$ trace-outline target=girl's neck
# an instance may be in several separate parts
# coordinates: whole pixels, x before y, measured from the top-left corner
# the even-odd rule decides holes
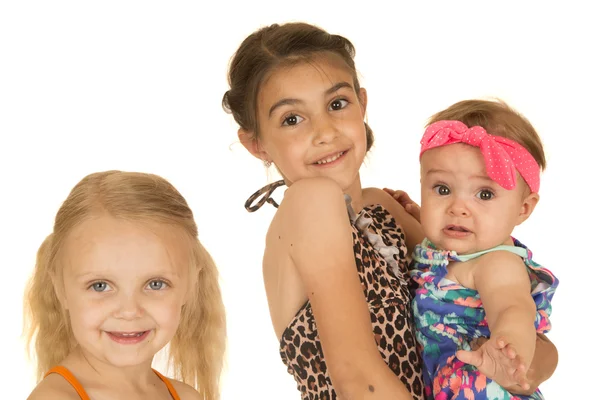
[[[357,213],[364,208],[366,204],[363,203],[362,187],[359,175],[356,179],[349,187],[345,188],[344,193],[350,196],[351,200],[351,205],[354,211]]]
[[[153,384],[157,377],[152,368],[152,359],[137,365],[123,367],[115,366],[99,360],[78,346],[65,360],[63,365],[71,371],[77,371],[77,375],[83,380],[91,382],[93,386],[116,387],[122,388],[126,390],[141,391],[146,387]]]

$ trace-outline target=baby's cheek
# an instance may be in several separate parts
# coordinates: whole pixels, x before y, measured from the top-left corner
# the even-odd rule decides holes
[[[422,207],[421,212],[420,219],[423,230],[426,237],[431,237],[433,233],[436,220],[434,213],[433,214],[430,207]]]

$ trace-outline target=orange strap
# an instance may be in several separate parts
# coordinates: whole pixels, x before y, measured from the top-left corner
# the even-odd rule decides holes
[[[167,388],[173,399],[174,400],[180,400],[180,398],[177,393],[175,389],[169,379],[165,377],[160,373],[157,371],[153,369],[153,370],[158,377],[163,381]]]
[[[82,400],[90,400],[89,396],[88,396],[83,387],[71,372],[66,368],[62,366],[55,366],[46,373],[43,377],[47,377],[50,374],[55,373],[61,375],[75,390]]]
[[[83,387],[71,372],[66,368],[62,366],[55,366],[47,372],[44,376],[44,378],[50,374],[55,373],[61,375],[75,390],[82,400],[91,400],[85,391]],[[163,382],[166,386],[173,400],[181,400],[172,384],[169,379],[165,377],[157,371],[153,369],[155,373]]]

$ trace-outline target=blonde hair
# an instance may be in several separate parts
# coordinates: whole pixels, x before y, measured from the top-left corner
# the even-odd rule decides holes
[[[476,100],[467,100],[458,102],[443,110],[433,115],[428,121],[428,125],[441,120],[455,120],[460,121],[469,127],[476,126],[482,126],[489,134],[504,137],[512,140],[523,146],[534,158],[542,171],[546,166],[546,161],[542,142],[538,134],[530,122],[522,115],[510,107],[504,102],[498,99],[494,101],[474,99]]]
[[[223,365],[226,337],[225,313],[218,281],[218,272],[210,255],[198,240],[198,229],[191,210],[182,195],[166,180],[158,176],[150,174],[116,171],[108,171],[91,174],[82,179],[72,190],[58,211],[52,232],[42,244],[38,252],[34,273],[27,288],[25,298],[25,331],[28,353],[34,347],[37,360],[37,379],[41,380],[45,372],[62,361],[76,345],[67,313],[60,304],[59,297],[62,290],[62,270],[59,255],[69,233],[86,219],[103,214],[138,222],[154,222],[180,228],[190,239],[192,258],[191,296],[182,309],[180,324],[169,345],[169,364],[174,368],[175,378],[196,387],[204,399],[218,399],[220,377]]]

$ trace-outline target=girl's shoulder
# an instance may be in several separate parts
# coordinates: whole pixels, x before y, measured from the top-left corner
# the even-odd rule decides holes
[[[309,220],[317,224],[321,224],[327,226],[331,219],[335,220],[341,213],[347,221],[346,207],[342,189],[336,182],[331,179],[322,177],[303,179],[292,184],[286,191],[283,199],[271,223],[267,237],[267,242],[270,239],[277,239],[283,234],[293,234],[297,233],[297,227],[299,223]],[[318,213],[326,218],[324,219],[313,218]]]
[[[198,391],[191,386],[183,382],[174,379],[168,378],[173,387],[179,396],[181,400],[200,400],[203,398]]]
[[[80,400],[81,398],[74,388],[61,376],[57,374],[50,374],[41,381],[39,383],[34,389],[27,399],[28,400]]]
[[[325,177],[314,177],[299,180],[293,183],[286,191],[280,208],[285,210],[285,207],[290,208],[304,208],[312,206],[327,206],[331,199],[341,198],[343,201],[343,192],[339,184],[332,179]]]

